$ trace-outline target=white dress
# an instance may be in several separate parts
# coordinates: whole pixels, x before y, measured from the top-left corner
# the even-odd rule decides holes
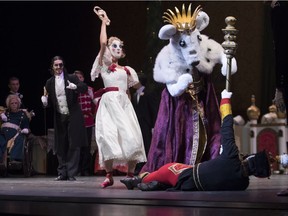
[[[102,95],[96,115],[95,126],[95,134],[98,147],[100,168],[104,168],[104,161],[114,159],[113,168],[126,165],[127,161],[146,162],[146,158],[143,141],[141,130],[132,104],[126,92],[128,88],[132,86],[138,82],[138,77],[134,69],[128,66],[125,67],[131,72],[129,76],[124,68],[115,68],[114,72],[110,71],[108,68],[109,61],[102,66],[98,66],[98,58],[96,58],[90,75],[92,80],[98,77],[100,72],[104,83],[105,88],[110,87],[118,87],[119,91],[111,91],[107,92]]]

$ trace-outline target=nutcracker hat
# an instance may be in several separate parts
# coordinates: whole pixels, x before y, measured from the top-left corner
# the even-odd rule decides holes
[[[265,150],[262,151],[257,153],[249,156],[246,159],[248,162],[249,175],[253,175],[259,178],[265,178],[270,176],[271,174],[271,169],[269,155]]]

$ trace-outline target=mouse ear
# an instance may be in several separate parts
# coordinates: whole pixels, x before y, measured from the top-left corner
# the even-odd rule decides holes
[[[164,25],[160,30],[158,34],[158,37],[163,40],[167,40],[173,37],[173,35],[175,35],[177,31],[176,27],[174,25],[168,24],[166,25]]]
[[[206,13],[202,11],[200,11],[197,16],[196,21],[196,28],[200,31],[201,31],[206,28],[209,24],[210,19],[207,13]]]

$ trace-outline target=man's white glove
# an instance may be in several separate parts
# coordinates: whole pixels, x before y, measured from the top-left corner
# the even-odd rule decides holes
[[[67,83],[68,81],[68,86],[65,87],[68,89],[74,90],[77,89],[77,86],[73,83],[68,80]]]
[[[1,113],[1,117],[2,121],[6,122],[7,120],[7,115],[6,117],[5,113]]]
[[[45,108],[48,104],[48,96],[42,96],[41,99],[43,105]]]
[[[21,130],[21,133],[24,134],[28,134],[29,133],[29,129],[25,128]]]
[[[228,92],[225,88],[221,93],[221,97],[222,99],[227,98],[229,98],[230,99],[232,95],[232,92]]]

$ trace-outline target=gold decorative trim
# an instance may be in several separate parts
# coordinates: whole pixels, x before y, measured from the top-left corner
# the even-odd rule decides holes
[[[191,14],[191,2],[188,7],[187,14],[186,11],[184,3],[182,6],[182,15],[180,12],[178,8],[176,7],[175,6],[176,16],[175,14],[172,10],[168,9],[166,10],[169,12],[164,12],[164,14],[162,18],[164,19],[164,22],[166,22],[170,23],[176,27],[178,31],[184,31],[191,30],[193,31],[196,27],[196,19],[198,14],[202,9],[200,5],[196,8],[193,14]]]

